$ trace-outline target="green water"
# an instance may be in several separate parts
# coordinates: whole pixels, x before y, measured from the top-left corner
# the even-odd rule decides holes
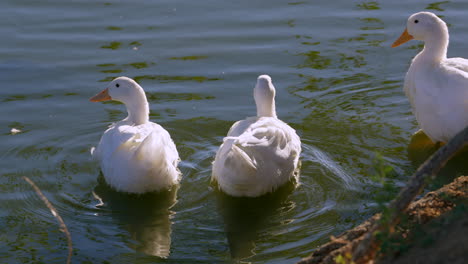
[[[72,234],[74,252],[73,263],[226,263],[238,261],[256,263],[294,263],[332,236],[357,224],[378,210],[374,197],[383,188],[369,179],[375,173],[376,153],[381,153],[385,165],[394,168],[392,183],[401,187],[416,167],[407,159],[406,148],[417,125],[402,90],[402,82],[411,59],[422,46],[416,40],[394,50],[389,47],[403,30],[408,16],[416,11],[429,10],[443,16],[450,25],[451,38],[448,56],[468,57],[465,49],[468,39],[467,2],[459,1],[230,1],[68,1],[19,1],[8,0],[0,2],[0,81],[0,151],[0,263],[64,263],[67,251],[66,239],[48,210],[21,176],[30,176],[57,208]],[[89,152],[108,125],[125,117],[124,105],[113,103],[91,103],[87,99],[103,89],[108,81],[122,75],[137,79],[147,92],[151,110],[151,120],[164,126],[172,135],[182,160],[180,166],[183,176],[180,188],[169,193],[133,197],[112,192],[101,180],[98,164],[92,161]],[[278,192],[258,199],[232,199],[216,192],[210,185],[211,163],[218,147],[233,122],[255,114],[252,90],[259,74],[270,74],[277,89],[277,109],[279,117],[298,131],[303,143],[301,185],[293,191],[287,186]],[[9,132],[13,127],[22,131],[16,134]]]

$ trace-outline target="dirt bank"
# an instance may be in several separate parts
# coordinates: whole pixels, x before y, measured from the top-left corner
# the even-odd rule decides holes
[[[382,246],[377,256],[375,263],[461,263],[466,263],[468,256],[468,176],[460,176],[451,183],[435,191],[427,193],[423,198],[411,203],[405,215],[397,226],[391,236],[384,235],[380,238],[382,242]],[[318,248],[308,257],[297,263],[300,264],[350,263],[351,256],[350,254],[369,229],[372,223],[381,217],[379,213],[362,224],[336,237],[332,237],[331,241]]]

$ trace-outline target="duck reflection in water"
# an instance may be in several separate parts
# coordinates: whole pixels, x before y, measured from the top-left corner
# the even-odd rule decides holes
[[[128,242],[129,246],[139,252],[158,257],[166,258],[170,255],[172,224],[171,219],[176,213],[170,210],[177,202],[177,192],[179,187],[176,185],[169,190],[155,193],[148,193],[139,195],[123,193],[115,191],[105,183],[103,176],[101,174],[98,178],[98,184],[95,188],[93,194],[101,203],[96,206],[101,208],[110,209],[112,217],[118,220],[121,224],[130,234],[131,238],[134,242]]]
[[[225,230],[232,258],[236,260],[241,260],[255,255],[256,242],[263,237],[268,237],[274,235],[267,232],[267,227],[277,226],[282,224],[281,220],[285,218],[276,216],[284,213],[295,207],[294,202],[288,199],[289,196],[296,187],[295,183],[291,182],[281,187],[274,192],[258,197],[253,198],[247,197],[232,197],[218,190],[216,192],[218,208],[224,220]]]

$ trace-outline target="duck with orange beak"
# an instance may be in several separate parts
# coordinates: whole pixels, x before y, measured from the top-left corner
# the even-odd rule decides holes
[[[399,38],[393,43],[392,47],[396,47],[413,39],[424,41],[424,48],[413,60],[404,80],[404,91],[409,100],[418,123],[421,128],[434,143],[445,143],[468,125],[468,60],[463,58],[447,58],[447,51],[449,40],[448,28],[444,21],[431,12],[420,12],[412,15],[408,18],[406,28]]]
[[[90,98],[91,103],[112,100],[120,101],[125,104],[128,114],[126,118],[110,126],[104,133],[96,149],[92,149],[92,154],[100,163],[102,172],[107,183],[115,190],[130,193],[142,193],[166,190],[179,183],[180,173],[177,167],[179,160],[179,156],[175,145],[169,134],[162,126],[149,121],[149,105],[143,88],[132,79],[125,77],[120,77],[115,79],[101,92]]]

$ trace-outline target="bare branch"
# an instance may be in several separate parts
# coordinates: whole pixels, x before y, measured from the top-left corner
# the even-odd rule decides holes
[[[55,208],[49,201],[36,184],[29,178],[23,175],[23,179],[31,185],[34,189],[37,194],[45,204],[51,212],[58,222],[60,226],[60,230],[66,234],[68,246],[68,251],[67,264],[70,264],[73,250],[72,243],[71,235],[61,216],[59,215],[57,210]]]

